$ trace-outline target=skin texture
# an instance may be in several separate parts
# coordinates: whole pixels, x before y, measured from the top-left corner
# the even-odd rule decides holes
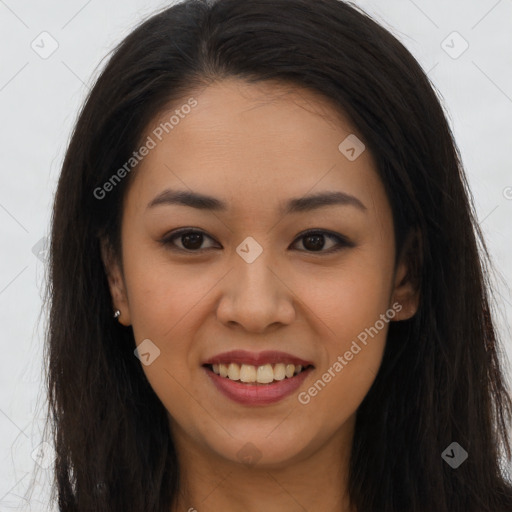
[[[182,473],[181,500],[176,510],[220,511],[347,510],[346,479],[356,411],[373,382],[382,360],[388,324],[306,405],[299,403],[297,393],[308,389],[339,357],[345,354],[359,334],[371,326],[396,302],[402,306],[392,321],[408,319],[417,311],[418,293],[406,279],[407,261],[394,265],[395,251],[391,209],[369,150],[350,162],[337,147],[355,129],[327,100],[311,91],[270,82],[251,84],[229,78],[191,94],[199,103],[138,165],[125,198],[122,227],[122,269],[104,247],[104,258],[115,308],[121,310],[120,323],[132,326],[137,345],[148,338],[160,349],[160,356],[143,368],[150,383],[167,410]],[[202,364],[213,355],[235,349],[252,351],[281,350],[310,361],[315,367],[299,390],[280,402],[265,406],[240,405],[226,398],[211,383]],[[326,206],[313,211],[283,215],[278,210],[282,202],[322,191],[340,191],[357,197],[366,210],[349,205]],[[166,188],[205,193],[229,203],[227,212],[202,211],[179,205],[146,206]],[[159,241],[182,226],[204,231],[203,252],[176,252]],[[327,253],[338,241],[325,237],[325,248],[317,251],[299,234],[310,228],[342,234],[355,245]],[[235,249],[250,235],[264,250],[252,264],[241,258]],[[238,453],[245,445],[257,461],[252,466],[241,463]],[[149,127],[147,137],[160,122],[170,119],[166,111]],[[176,237],[174,246],[183,248],[183,238]]]

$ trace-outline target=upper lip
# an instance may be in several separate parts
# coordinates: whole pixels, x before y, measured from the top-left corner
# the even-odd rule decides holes
[[[241,350],[235,350],[215,355],[203,363],[204,365],[221,364],[227,364],[231,363],[244,364],[259,366],[267,364],[282,363],[286,363],[298,365],[302,365],[304,367],[312,365],[310,361],[305,360],[288,353],[277,351],[265,351],[257,353]]]

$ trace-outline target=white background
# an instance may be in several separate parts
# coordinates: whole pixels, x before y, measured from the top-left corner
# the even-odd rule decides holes
[[[67,143],[81,103],[106,54],[142,19],[170,2],[134,0],[89,0],[49,1],[0,0],[0,122],[1,136],[0,236],[2,240],[0,274],[0,307],[2,336],[0,342],[0,510],[43,510],[44,494],[48,491],[49,469],[40,471],[36,493],[29,503],[21,499],[33,473],[32,451],[41,443],[42,410],[42,336],[44,321],[39,322],[44,265],[31,250],[48,232],[52,199]],[[499,275],[497,311],[508,357],[512,357],[511,335],[512,299],[507,283],[512,282],[512,187],[511,157],[512,135],[512,0],[415,0],[355,1],[399,38],[420,62],[439,91],[460,148],[475,200],[478,215]],[[58,42],[58,49],[49,57],[43,60],[30,46],[40,43],[40,34],[45,30]],[[448,37],[455,30],[470,46],[459,58],[453,58],[466,44],[458,35]],[[441,46],[450,45],[451,57]],[[40,485],[43,496],[37,494]]]

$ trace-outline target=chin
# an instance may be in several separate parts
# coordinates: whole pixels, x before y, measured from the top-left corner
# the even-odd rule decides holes
[[[298,438],[297,433],[290,432],[283,429],[278,432],[279,426],[273,433],[271,429],[276,427],[279,422],[275,422],[272,428],[257,431],[246,430],[230,437],[225,436],[221,439],[205,439],[204,441],[210,449],[229,463],[241,464],[247,468],[272,469],[280,469],[292,464],[305,457],[310,450],[311,443],[306,440],[303,431]]]

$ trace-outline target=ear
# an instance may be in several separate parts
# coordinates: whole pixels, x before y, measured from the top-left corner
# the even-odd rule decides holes
[[[413,317],[416,313],[419,307],[421,283],[420,280],[420,275],[422,264],[422,240],[420,230],[411,230],[405,240],[403,246],[398,262],[395,274],[392,297],[392,304],[398,303],[403,307],[395,314],[394,321],[407,320]]]
[[[100,239],[101,256],[107,277],[114,310],[118,309],[121,313],[117,320],[123,325],[127,326],[131,325],[130,313],[125,284],[118,258],[114,255],[114,251],[105,238]]]

